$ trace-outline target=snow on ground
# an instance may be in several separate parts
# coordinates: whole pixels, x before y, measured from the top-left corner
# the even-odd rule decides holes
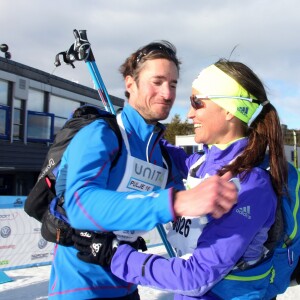
[[[42,300],[47,299],[48,280],[51,266],[49,266],[44,266],[5,271],[5,274],[11,278],[11,282],[0,284],[0,300]],[[173,300],[173,294],[157,290],[139,286],[139,293],[142,300]],[[277,297],[278,300],[300,300],[300,285],[295,287],[290,287],[284,294]],[[166,255],[165,251],[163,247],[149,248],[149,252],[162,255]]]

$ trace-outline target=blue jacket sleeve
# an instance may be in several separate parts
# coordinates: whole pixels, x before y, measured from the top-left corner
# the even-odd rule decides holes
[[[228,213],[218,220],[212,220],[204,229],[202,234],[198,240],[197,247],[190,258],[186,260],[179,258],[175,258],[167,259],[160,256],[141,253],[136,251],[127,245],[123,245],[118,248],[113,258],[111,268],[112,272],[120,278],[133,283],[157,288],[188,296],[199,296],[206,293],[232,269],[256,237],[259,232],[263,232],[268,230],[274,221],[276,202],[276,197],[269,181],[263,179],[259,180],[254,180],[252,184],[244,186],[240,193],[238,204]],[[251,214],[246,217],[239,212],[244,208],[248,206],[252,207],[247,211]]]
[[[61,173],[66,175],[66,184],[65,201],[64,206],[66,210],[68,218],[72,227],[81,229],[102,231],[123,230],[149,230],[155,227],[156,223],[164,223],[168,222],[174,218],[172,199],[172,188],[164,190],[159,190],[155,192],[116,192],[115,190],[122,178],[126,162],[126,156],[122,154],[112,172],[110,171],[111,163],[119,149],[118,141],[116,136],[104,120],[98,120],[79,131],[73,139],[64,154],[60,169],[65,171]]]

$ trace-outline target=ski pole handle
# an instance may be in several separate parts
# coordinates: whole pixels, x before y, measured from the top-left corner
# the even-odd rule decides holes
[[[86,30],[78,30],[74,29],[73,32],[75,39],[74,47],[74,51],[76,54],[76,59],[85,61],[87,65],[93,81],[95,86],[97,90],[105,110],[115,115],[116,114],[108,93],[97,66],[95,60],[93,53],[91,49],[91,45],[88,40]]]

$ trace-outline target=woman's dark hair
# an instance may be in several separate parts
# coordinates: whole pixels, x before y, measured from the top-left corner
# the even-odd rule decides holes
[[[129,75],[132,76],[138,85],[139,79],[139,74],[142,68],[144,63],[149,60],[160,59],[166,59],[174,62],[179,72],[181,62],[177,57],[176,53],[176,49],[174,45],[167,41],[163,40],[161,41],[153,42],[142,47],[130,55],[120,67],[119,70],[123,77],[124,78]],[[125,91],[125,96],[129,99],[129,95],[128,91]]]
[[[246,130],[246,135],[248,136],[249,142],[243,152],[230,164],[219,171],[220,175],[230,170],[233,174],[241,174],[242,178],[255,166],[261,165],[268,150],[270,172],[272,184],[275,191],[278,196],[282,196],[285,187],[287,182],[287,163],[284,152],[283,135],[278,115],[276,110],[272,104],[270,103],[264,105],[260,113]],[[267,100],[267,95],[263,84],[256,74],[248,67],[242,63],[222,59],[215,63],[216,66],[240,84],[246,90],[253,95],[262,103]]]

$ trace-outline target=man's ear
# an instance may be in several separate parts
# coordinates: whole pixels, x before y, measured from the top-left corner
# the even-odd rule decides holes
[[[126,92],[127,90],[130,94],[134,93],[136,87],[136,83],[132,76],[128,75],[125,78],[125,84]]]

